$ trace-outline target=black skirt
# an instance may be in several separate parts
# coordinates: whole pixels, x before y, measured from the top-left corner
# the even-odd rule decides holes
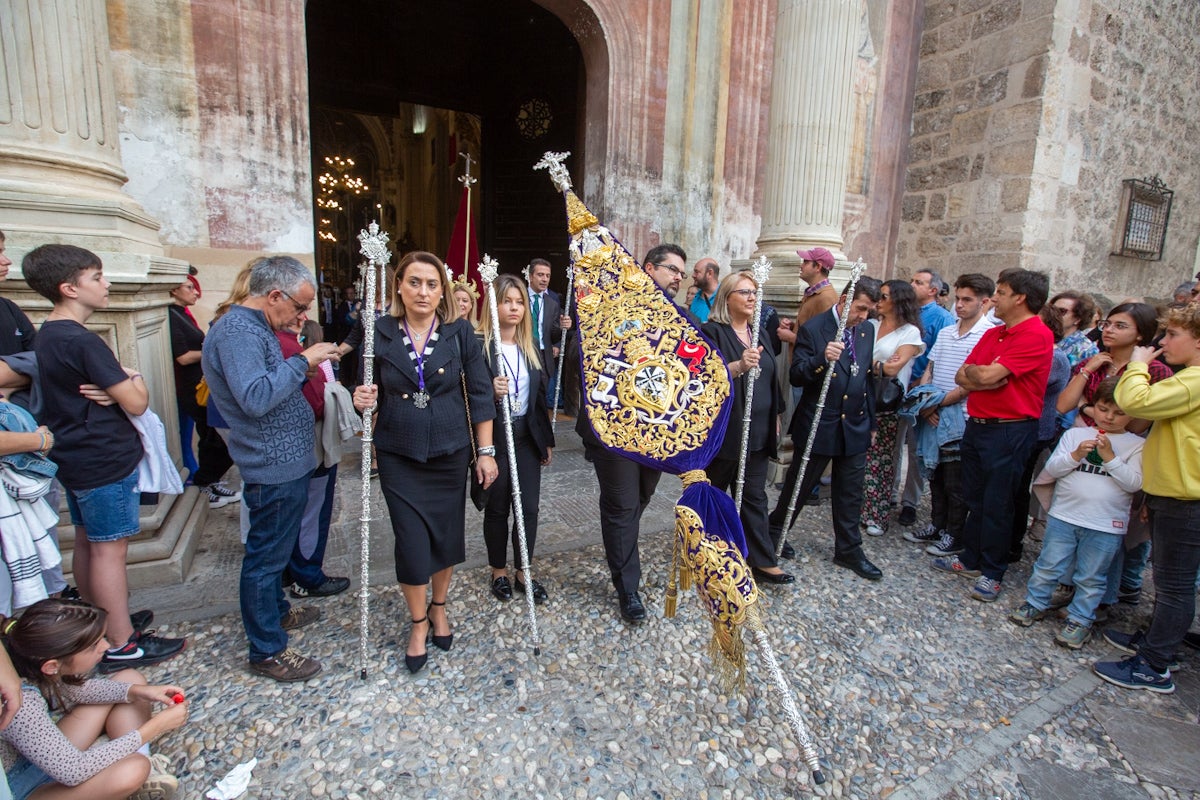
[[[395,538],[395,566],[398,583],[408,585],[423,585],[429,583],[430,575],[465,561],[465,508],[470,447],[420,463],[395,453],[378,450],[377,457],[382,492],[388,507]]]

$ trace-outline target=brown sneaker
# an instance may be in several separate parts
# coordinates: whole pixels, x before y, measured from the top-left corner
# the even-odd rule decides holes
[[[282,652],[275,656],[262,661],[248,661],[249,667],[252,671],[280,682],[290,682],[305,681],[321,672],[323,667],[319,661],[304,656],[290,648],[286,648]]]
[[[312,606],[291,606],[287,614],[282,618],[281,623],[283,630],[292,630],[300,628],[312,623],[320,619],[321,613],[320,609]]]

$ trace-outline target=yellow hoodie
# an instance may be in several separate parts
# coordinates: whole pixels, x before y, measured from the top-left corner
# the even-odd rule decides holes
[[[1149,494],[1183,500],[1200,500],[1200,366],[1189,367],[1164,380],[1151,384],[1147,366],[1140,362],[1131,362],[1123,374],[1115,392],[1116,402],[1125,413],[1134,417],[1153,421],[1143,452],[1143,490]]]

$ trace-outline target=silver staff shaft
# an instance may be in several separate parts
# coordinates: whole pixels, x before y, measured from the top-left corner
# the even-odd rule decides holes
[[[518,534],[518,542],[522,564],[520,569],[524,576],[527,611],[535,656],[540,655],[540,637],[535,610],[534,587],[523,515],[523,503],[517,466],[512,420],[512,398],[506,398],[501,404],[505,436],[513,512]],[[480,265],[480,275],[486,287],[496,362],[503,376],[509,377],[502,354],[500,329],[494,284],[498,264],[486,255]],[[531,381],[529,404],[533,405],[533,389]]]
[[[371,497],[371,471],[373,432],[372,418],[374,409],[369,409],[363,415],[362,448],[360,470],[361,492],[360,538],[359,643],[359,677],[364,681],[367,676],[369,627],[369,588]],[[377,268],[381,275],[390,257],[386,246],[387,234],[379,231],[377,223],[373,222],[358,237],[362,244],[361,251],[368,260],[360,267],[364,284],[364,301],[360,318],[363,328],[361,385],[370,386],[374,383],[374,341],[376,317],[374,306],[377,290]]]
[[[739,463],[735,485],[735,506],[740,515],[742,503],[751,426],[751,413],[756,381],[761,371],[761,367],[757,366],[747,373]],[[771,262],[761,255],[752,267],[751,274],[756,283],[756,296],[751,333],[751,348],[756,348],[759,343],[762,312],[764,301],[765,284],[771,268]]]
[[[818,754],[810,733],[796,704],[790,688],[777,660],[765,630],[757,629],[752,632],[760,656],[766,664],[772,680],[783,704],[785,715],[800,748],[802,755],[810,770],[815,784],[825,784],[825,778],[822,772]]]
[[[795,510],[815,440],[833,375],[835,362],[829,361],[827,365],[826,374],[819,394],[814,416],[789,502],[782,532],[776,551],[776,559],[780,557],[787,540],[787,533],[794,521]],[[839,318],[837,332],[834,341],[841,341],[845,329],[850,306],[853,302],[855,288],[859,278],[865,269],[865,265],[860,257],[852,268],[849,283],[843,295],[847,299]]]
[[[563,372],[565,361],[567,336],[569,331],[564,327],[561,332],[560,348],[555,381],[554,401],[550,413],[553,436],[556,432],[557,412],[563,380]],[[568,282],[561,315],[568,317],[573,288],[574,269],[568,265],[567,270]]]

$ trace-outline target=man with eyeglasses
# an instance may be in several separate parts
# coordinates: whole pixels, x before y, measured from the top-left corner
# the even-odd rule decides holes
[[[618,595],[620,616],[627,622],[636,624],[645,620],[646,612],[639,594],[641,572],[638,545],[640,520],[656,489],[662,473],[612,452],[600,443],[584,413],[579,413],[575,431],[582,437],[585,447],[585,458],[593,464],[599,484],[599,503],[601,534],[613,583]],[[687,256],[680,246],[668,243],[651,248],[643,261],[643,269],[673,302],[685,272]],[[698,328],[699,324],[685,308],[678,309]]]
[[[321,613],[314,607],[287,607],[280,579],[295,546],[307,500],[309,478],[315,469],[313,411],[301,393],[308,374],[324,361],[337,359],[337,345],[323,342],[285,359],[275,332],[295,324],[313,302],[317,289],[312,274],[294,258],[279,256],[259,259],[251,269],[248,298],[241,305],[233,305],[211,328],[203,344],[202,365],[211,396],[230,427],[229,449],[245,483],[243,502],[250,518],[239,585],[242,618],[249,644],[250,671],[283,682],[307,680],[321,671],[321,663],[288,647],[288,631],[316,621]]]

